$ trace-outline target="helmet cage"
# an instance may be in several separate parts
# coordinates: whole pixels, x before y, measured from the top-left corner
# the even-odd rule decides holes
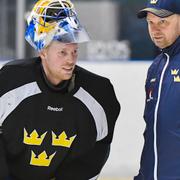
[[[79,43],[89,41],[89,37],[87,33],[81,25],[72,4],[69,0],[39,0],[37,4],[34,7],[30,15],[27,20],[28,25],[27,28],[25,36],[26,39],[35,49],[40,50],[48,46],[52,40],[57,40],[61,42],[70,43]]]

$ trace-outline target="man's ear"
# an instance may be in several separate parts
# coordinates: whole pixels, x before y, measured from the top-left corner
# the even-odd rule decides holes
[[[41,58],[42,59],[46,59],[47,54],[46,49],[42,49],[39,53],[39,55]]]

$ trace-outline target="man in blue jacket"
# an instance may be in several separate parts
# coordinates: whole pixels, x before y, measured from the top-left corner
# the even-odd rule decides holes
[[[154,60],[148,71],[145,88],[146,90],[146,104],[144,114],[146,125],[144,136],[145,141],[141,159],[141,166],[138,174],[133,180],[180,180],[180,0],[148,0],[147,7],[138,12],[138,18],[146,18],[148,24],[148,28],[150,36],[155,45],[161,49],[161,52]]]

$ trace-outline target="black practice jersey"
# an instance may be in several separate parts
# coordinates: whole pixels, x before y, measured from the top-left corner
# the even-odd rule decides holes
[[[116,98],[112,85],[108,79],[92,73],[76,65],[73,75],[71,79],[63,82],[56,86],[54,86],[47,80],[41,64],[41,58],[33,58],[28,60],[19,60],[8,63],[0,70],[0,121],[0,178],[4,180],[7,175],[11,176],[16,180],[49,180],[53,178],[57,180],[96,180],[99,174],[108,157],[114,129],[115,122],[118,116],[120,110],[120,106]]]

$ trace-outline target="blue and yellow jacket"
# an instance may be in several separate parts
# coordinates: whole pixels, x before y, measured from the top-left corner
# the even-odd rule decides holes
[[[146,128],[144,133],[144,137],[145,141],[141,159],[141,165],[139,174],[134,180],[180,180],[180,36],[170,47],[163,49],[160,55],[156,57],[149,69],[148,72],[145,89],[146,89],[146,104],[144,113],[144,117],[146,124]]]

